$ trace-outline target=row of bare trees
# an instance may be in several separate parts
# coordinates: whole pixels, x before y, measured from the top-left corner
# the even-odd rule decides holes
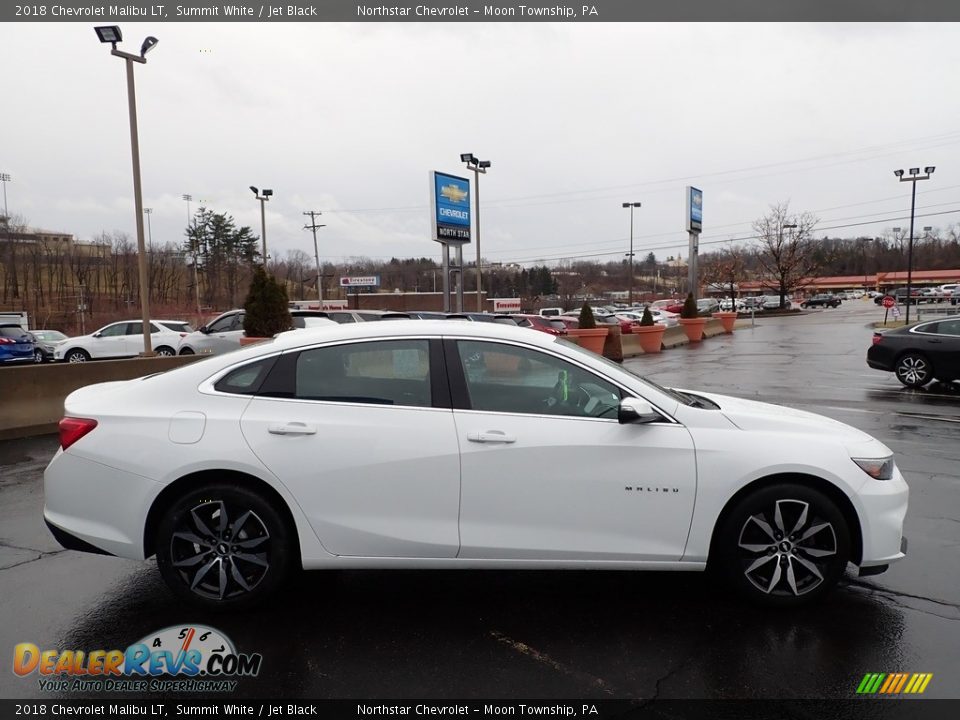
[[[0,309],[30,311],[36,324],[75,330],[84,322],[96,324],[131,315],[138,305],[140,292],[136,243],[124,232],[102,233],[88,243],[73,243],[31,233],[22,217],[0,218]],[[731,242],[701,255],[701,277],[704,282],[735,285],[744,280],[763,280],[782,295],[790,294],[813,275],[865,275],[906,269],[908,239],[904,230],[892,231],[880,237],[815,238],[817,219],[808,212],[791,213],[787,203],[780,203],[753,224],[755,237],[749,241]],[[147,255],[150,298],[155,313],[195,319],[239,304],[245,296],[254,266],[260,261],[259,238],[247,227],[237,227],[231,216],[200,208],[186,230],[184,244],[151,245]],[[573,303],[575,298],[626,289],[629,281],[627,260],[603,263],[576,259],[551,267],[485,266],[484,287],[490,297],[552,298]],[[320,274],[325,297],[340,297],[337,277],[344,275],[381,275],[381,291],[428,292],[442,289],[442,274],[438,263],[430,258],[394,258],[385,262],[357,256],[341,263],[322,263]],[[920,233],[914,240],[914,269],[960,268],[960,226]],[[634,286],[640,295],[675,293],[683,289],[687,269],[669,257],[661,261],[650,251],[634,264]],[[301,250],[293,250],[268,264],[268,270],[286,285],[290,298],[316,298],[318,277],[315,259]],[[475,289],[475,274],[469,265],[463,275],[465,292]]]

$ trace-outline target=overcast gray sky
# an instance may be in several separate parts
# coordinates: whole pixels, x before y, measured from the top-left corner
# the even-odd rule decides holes
[[[302,211],[322,210],[321,257],[334,262],[346,257],[439,256],[439,246],[429,240],[427,171],[465,172],[458,154],[470,151],[494,164],[481,181],[482,251],[487,260],[529,262],[584,257],[619,259],[629,243],[629,214],[621,202],[642,201],[635,215],[635,249],[663,258],[685,248],[683,187],[690,183],[704,189],[704,242],[750,236],[750,223],[778,200],[820,216],[822,228],[881,220],[909,211],[909,184],[896,182],[893,169],[936,165],[933,179],[918,185],[918,214],[960,210],[960,99],[954,78],[960,63],[960,26],[953,24],[304,24],[126,23],[122,49],[135,53],[146,34],[161,40],[136,73],[145,207],[152,207],[153,241],[182,241],[187,212],[184,193],[260,232],[259,206],[247,186],[270,187],[276,193],[267,206],[267,234],[272,256],[297,248],[313,253]],[[103,231],[135,233],[124,63],[98,42],[90,23],[0,25],[5,60],[0,138],[0,170],[13,176],[7,187],[9,209],[36,227],[69,232],[86,241]],[[832,236],[878,235],[905,220],[829,230]],[[959,212],[917,220],[917,226],[945,227],[960,220]]]

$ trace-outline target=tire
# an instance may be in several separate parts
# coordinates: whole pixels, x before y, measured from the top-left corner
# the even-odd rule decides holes
[[[180,349],[179,354],[180,355],[195,355],[194,350],[187,346]]]
[[[252,607],[265,601],[288,576],[297,553],[291,532],[279,511],[256,491],[226,483],[215,483],[192,490],[174,502],[161,519],[156,536],[157,564],[164,581],[178,597],[196,606],[211,609],[235,609]]]
[[[897,359],[894,370],[897,378],[905,387],[920,388],[933,380],[933,369],[931,364],[925,356],[919,353],[907,353]]]
[[[155,350],[156,355],[166,357],[171,357],[176,355],[174,349],[168,346],[161,346]]]
[[[34,363],[38,364],[42,364],[44,362],[44,358],[42,350],[38,349],[34,349]]]
[[[65,362],[74,363],[86,362],[90,360],[90,354],[83,350],[78,348],[77,349],[73,349],[67,352],[64,357]]]
[[[806,309],[808,308],[808,304],[806,303],[801,303],[801,307],[802,309]]]
[[[753,602],[774,607],[793,607],[820,599],[834,587],[845,570],[850,553],[849,531],[843,515],[833,501],[821,492],[806,486],[792,483],[782,483],[759,489],[741,500],[725,518],[716,538],[714,550],[720,565],[717,570],[733,589]]]

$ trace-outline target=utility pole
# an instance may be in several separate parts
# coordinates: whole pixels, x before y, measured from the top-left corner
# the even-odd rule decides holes
[[[321,211],[308,211],[302,213],[311,217],[311,225],[304,225],[304,229],[308,229],[312,231],[314,248],[315,253],[317,292],[318,300],[322,309],[323,300],[322,291],[322,275],[318,252],[317,236],[316,232],[318,228],[325,227],[325,224],[315,224],[316,216],[321,215]]]

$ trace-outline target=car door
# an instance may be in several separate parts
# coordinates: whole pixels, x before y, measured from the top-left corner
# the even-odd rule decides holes
[[[538,349],[494,341],[448,340],[446,349],[456,426],[461,448],[460,557],[497,559],[580,560],[680,560],[684,550],[696,494],[696,465],[692,439],[685,427],[670,420],[647,424],[619,424],[616,410],[625,391],[589,369]]]
[[[438,339],[432,352],[429,339],[403,339],[331,344],[286,354],[277,362],[266,382],[273,389],[254,398],[242,416],[241,429],[247,442],[266,467],[295,495],[321,542],[330,553],[343,556],[452,558],[459,550],[457,519],[460,493],[459,452]]]
[[[208,331],[204,345],[207,352],[218,354],[231,351],[240,347],[240,338],[243,334],[244,312],[238,312],[220,318],[209,326]]]
[[[128,322],[124,337],[124,355],[129,356],[134,356],[139,354],[144,351],[143,326],[142,321]],[[151,336],[151,346],[154,350],[157,345],[156,340],[159,330],[157,324],[150,322]]]
[[[104,327],[92,336],[86,346],[92,358],[103,358],[124,357],[128,355],[127,348],[127,338],[128,322],[118,322]]]
[[[937,380],[946,381],[960,379],[960,318],[953,318],[939,321],[928,326],[923,330],[927,351],[934,368]]]

